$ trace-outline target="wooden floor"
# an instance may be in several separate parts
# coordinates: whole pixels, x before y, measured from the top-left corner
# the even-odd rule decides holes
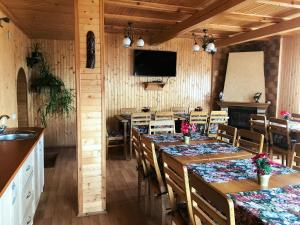
[[[55,168],[45,169],[45,187],[35,216],[34,225],[152,225],[159,224],[159,222],[155,222],[143,213],[143,205],[138,206],[137,195],[137,180],[134,160],[128,161],[117,159],[107,161],[107,198],[108,214],[80,218],[76,217],[76,196],[77,192],[76,183],[76,155],[75,148],[60,149]]]

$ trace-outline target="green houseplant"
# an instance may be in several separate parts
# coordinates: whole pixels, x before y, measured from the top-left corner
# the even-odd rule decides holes
[[[34,46],[34,50],[31,55],[27,57],[27,64],[29,61],[29,66],[37,72],[32,77],[30,83],[30,90],[34,93],[38,94],[40,99],[40,105],[38,111],[42,125],[45,126],[48,124],[46,122],[49,117],[61,115],[69,115],[74,109],[74,99],[73,90],[66,88],[64,83],[59,77],[55,75],[50,71],[50,67],[47,63],[42,53],[38,50],[38,46],[36,43]]]

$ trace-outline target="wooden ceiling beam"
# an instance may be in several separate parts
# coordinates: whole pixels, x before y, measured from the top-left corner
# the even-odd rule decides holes
[[[198,11],[197,9],[190,7],[181,6],[158,3],[140,1],[128,0],[106,0],[105,3],[106,4],[114,6],[125,7],[135,9],[143,9],[148,10],[161,12],[165,12],[180,13],[193,14]]]
[[[131,22],[139,22],[152,23],[156,23],[167,24],[172,25],[178,22],[180,22],[175,20],[170,20],[158,18],[148,17],[135,16],[127,15],[113,14],[109,14],[105,13],[105,18],[111,19],[120,20]]]
[[[251,31],[251,28],[247,27],[236,26],[232,25],[215,24],[207,24],[203,27],[205,27],[205,29],[210,29],[222,31],[227,31],[238,32],[242,32]]]
[[[222,40],[217,41],[216,45],[218,46],[216,47],[223,47],[227,46],[246,42],[276,35],[281,33],[292,32],[290,31],[300,30],[300,25],[299,27],[300,21],[300,17],[294,19],[265,27],[252,31],[248,32],[238,35]]]
[[[300,3],[296,1],[286,0],[257,0],[258,3],[261,3],[269,5],[277,6],[281,7],[294,8],[300,9]]]
[[[163,42],[167,41],[177,36],[178,35],[191,31],[195,29],[201,25],[206,23],[206,24],[213,18],[221,13],[223,13],[229,10],[231,10],[243,3],[251,1],[249,0],[220,0],[206,8],[206,9],[200,11],[192,15],[192,16],[185,20],[173,26],[169,29],[161,33],[159,33],[152,37],[151,42],[151,44],[159,44]]]
[[[236,20],[241,21],[257,22],[266,23],[277,23],[285,21],[284,19],[280,17],[276,17],[263,15],[252,14],[236,12],[230,12],[226,14],[224,14],[224,18],[225,17]]]

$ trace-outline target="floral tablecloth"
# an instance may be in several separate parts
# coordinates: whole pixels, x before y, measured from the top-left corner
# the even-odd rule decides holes
[[[228,195],[234,202],[235,208],[235,212],[236,224],[245,225],[256,225],[260,224],[275,225],[300,225],[300,185],[291,185],[283,188],[277,188],[266,190],[262,190],[247,192],[242,192]]]
[[[235,153],[241,151],[241,149],[233,146],[227,143],[219,142],[214,142],[212,143],[201,144],[189,145],[183,145],[169,146],[161,148],[161,150],[165,152],[174,156],[194,156],[206,154],[212,154],[231,153]]]
[[[207,182],[212,183],[220,183],[227,182],[235,180],[252,179],[256,179],[257,175],[255,171],[255,167],[252,163],[252,159],[242,159],[238,160],[229,160],[223,161],[213,162],[198,164],[190,164],[189,169],[195,172]],[[272,175],[297,173],[297,171],[287,167],[285,167],[279,164],[273,164],[272,167]]]
[[[146,137],[150,139],[152,141],[157,144],[161,143],[172,142],[183,141],[183,134],[181,133],[176,133],[174,134],[164,134],[150,135],[146,135]],[[191,140],[195,140],[200,141],[211,140],[212,138],[202,135],[198,133],[192,133],[191,136]]]

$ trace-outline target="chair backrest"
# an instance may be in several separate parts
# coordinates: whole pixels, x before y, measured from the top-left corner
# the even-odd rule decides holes
[[[146,137],[142,136],[141,135],[140,141],[141,139],[141,148],[143,153],[144,161],[145,159],[146,173],[147,175],[151,175],[151,174],[155,175],[156,180],[157,180],[159,191],[162,193],[164,193],[166,189],[164,184],[159,166],[158,161],[158,159],[155,148],[154,143],[148,140]]]
[[[250,152],[255,154],[262,153],[264,142],[264,135],[256,132],[242,129],[241,128],[238,132],[236,144],[237,147],[240,147]]]
[[[292,113],[291,116],[291,121],[300,122],[300,114]]]
[[[175,113],[187,113],[188,111],[189,110],[185,107],[171,107],[171,111]]]
[[[228,113],[225,111],[211,111],[209,120],[208,129],[208,136],[215,137],[217,136],[218,125],[221,124],[227,124],[228,120]]]
[[[218,127],[217,135],[217,139],[221,140],[222,141],[227,142],[233,145],[235,145],[236,141],[237,133],[237,128],[227,125],[223,124],[219,124]]]
[[[168,154],[163,154],[162,158],[164,167],[165,182],[166,182],[167,189],[170,201],[170,206],[174,211],[176,208],[177,202],[182,202],[183,199],[185,203],[186,201],[185,185],[184,178],[184,173],[182,164],[173,157]]]
[[[210,225],[235,225],[234,205],[232,200],[209,184],[202,180],[199,176],[192,172],[188,174],[189,186],[189,190],[186,190],[187,194],[188,208],[189,216],[192,221],[191,222],[192,225],[203,225],[201,224]]]
[[[131,115],[133,113],[137,112],[137,109],[135,108],[121,108],[121,114],[125,115],[126,114]]]
[[[272,147],[272,149],[276,150],[288,150],[292,148],[288,121],[284,119],[280,119],[271,117],[269,120],[269,127],[270,139],[270,143]]]
[[[267,120],[265,115],[252,114],[250,117],[250,123],[251,131],[257,132],[263,134],[267,140],[268,138],[268,127]]]
[[[175,133],[175,121],[173,120],[151,120],[149,126],[149,134],[154,134],[171,133]]]
[[[142,112],[140,113],[135,113],[131,114],[131,129],[133,128],[137,128],[140,133],[145,133],[145,134],[149,132],[149,125],[151,118],[151,113],[149,112],[146,113]]]
[[[142,170],[145,176],[147,172],[145,162],[143,155],[142,148],[141,150],[140,134],[137,129],[133,128],[132,131],[132,137],[131,139],[132,143],[132,147],[135,153],[136,157],[137,164],[137,168]]]
[[[206,132],[207,128],[208,117],[208,113],[206,112],[191,111],[190,114],[189,120],[190,124],[195,124],[197,128],[197,132],[204,133]]]
[[[295,143],[297,144],[294,144],[293,148],[292,159],[291,158],[290,163],[291,161],[290,166],[292,168],[300,171],[300,143]]]
[[[174,120],[174,113],[172,112],[156,112],[155,115],[155,120]]]

